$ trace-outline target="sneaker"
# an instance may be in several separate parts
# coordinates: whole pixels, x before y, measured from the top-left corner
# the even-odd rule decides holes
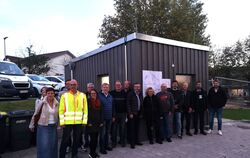
[[[207,134],[211,134],[212,132],[212,130],[210,128],[207,132]]]
[[[177,138],[182,139],[182,136],[180,135],[177,136],[179,137]]]
[[[87,152],[87,149],[82,145],[81,144],[80,150],[84,152]]]
[[[218,133],[221,137],[222,135],[222,131],[220,130],[218,130]]]

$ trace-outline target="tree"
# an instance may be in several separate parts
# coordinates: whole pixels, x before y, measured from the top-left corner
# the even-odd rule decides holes
[[[209,45],[210,37],[205,35],[205,32],[207,20],[207,15],[202,13],[203,3],[196,0],[114,0],[114,7],[116,11],[115,16],[105,16],[99,32],[100,44],[106,44],[125,36],[131,33],[136,32],[177,40],[199,44]]]
[[[47,61],[50,59],[46,57],[41,55],[36,55],[36,52],[32,50],[33,45],[30,45],[30,46],[25,49],[27,49],[28,57],[22,59],[22,68],[26,68],[27,73],[30,74],[36,74],[41,75],[39,74],[47,73],[50,69],[49,64],[48,66]]]

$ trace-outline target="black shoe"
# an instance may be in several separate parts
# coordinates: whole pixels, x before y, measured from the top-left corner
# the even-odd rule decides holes
[[[96,153],[94,153],[95,157],[98,158],[100,157],[100,155]]]
[[[203,135],[207,135],[207,133],[203,131],[199,132]]]
[[[112,151],[112,147],[108,147],[104,149],[107,149],[105,150]]]
[[[167,142],[172,142],[171,138],[167,138],[167,140],[166,138]]]
[[[115,148],[116,146],[115,142],[113,145],[112,143],[112,148]]]
[[[135,146],[133,145],[130,146],[131,149],[135,149]]]
[[[191,136],[193,135],[189,132],[187,132],[186,135]]]
[[[156,140],[156,143],[161,144],[163,144],[162,141],[158,140],[157,142]]]
[[[197,135],[198,133],[198,131],[196,131],[195,130],[194,135]]]
[[[107,151],[105,150],[100,150],[100,153],[103,154],[107,154]]]
[[[127,144],[123,143],[122,142],[121,147],[125,147],[126,145]]]
[[[144,145],[142,143],[138,142],[137,141],[136,145],[140,146]]]
[[[153,144],[155,143],[151,140],[150,142],[149,140],[149,144]]]
[[[182,136],[180,135],[176,136],[180,139],[182,139]]]

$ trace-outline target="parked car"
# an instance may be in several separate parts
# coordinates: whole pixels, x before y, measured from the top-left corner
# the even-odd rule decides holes
[[[59,85],[55,82],[52,82],[47,79],[44,77],[34,74],[26,74],[29,78],[33,86],[34,95],[37,97],[40,96],[41,92],[41,89],[44,87],[51,87],[55,89],[56,93],[56,95],[59,91],[59,89],[57,85]]]
[[[65,80],[63,76],[45,76],[45,78],[53,82],[59,83],[58,84],[59,91],[62,91],[65,87]]]
[[[32,84],[30,83],[28,78],[18,66],[14,63],[7,61],[0,61],[0,97],[7,97],[18,96],[22,99],[27,99],[30,95],[32,92]]]

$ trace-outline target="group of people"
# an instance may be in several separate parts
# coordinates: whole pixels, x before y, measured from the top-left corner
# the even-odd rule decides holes
[[[96,150],[98,145],[101,154],[107,154],[107,151],[112,151],[119,143],[123,148],[128,143],[132,149],[139,145],[143,145],[140,140],[140,125],[143,119],[146,123],[146,131],[150,145],[156,143],[162,144],[165,139],[168,142],[172,142],[172,136],[176,135],[178,139],[182,139],[185,125],[185,132],[187,136],[197,135],[199,132],[204,135],[211,132],[212,134],[215,112],[218,120],[218,134],[222,136],[222,112],[227,100],[227,96],[224,90],[221,88],[218,80],[213,80],[213,86],[208,93],[202,88],[202,83],[197,80],[194,91],[190,91],[188,83],[184,82],[180,87],[176,80],[172,82],[171,88],[164,83],[161,86],[161,91],[156,94],[152,87],[147,87],[145,97],[143,97],[140,83],[135,83],[131,87],[130,81],[125,81],[122,85],[122,81],[116,81],[114,87],[116,88],[110,92],[110,85],[106,83],[102,83],[100,93],[95,89],[93,83],[87,84],[87,92],[83,93],[78,90],[78,84],[76,80],[66,81],[66,90],[62,91],[55,99],[55,93],[53,88],[42,88],[42,97],[36,101],[36,109],[30,124],[30,129],[37,132],[37,158],[53,158],[58,157],[57,134],[57,130],[58,126],[63,129],[62,139],[59,151],[59,157],[64,158],[66,154],[67,148],[71,147],[72,157],[77,157],[78,148],[89,148],[89,158],[101,157]],[[207,110],[209,111],[209,130],[205,133],[204,126],[204,117]],[[190,128],[192,114],[194,123],[194,131],[192,134]],[[40,112],[40,117],[36,126],[35,124],[35,116]]]

